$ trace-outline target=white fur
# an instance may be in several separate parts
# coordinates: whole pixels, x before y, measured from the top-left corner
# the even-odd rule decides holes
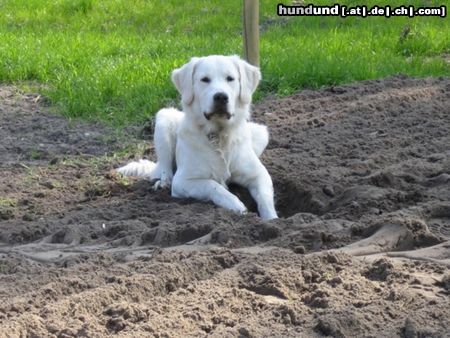
[[[118,169],[117,170],[117,171],[125,176],[133,176],[142,177],[148,179],[152,179],[152,173],[153,173],[156,166],[156,163],[153,162],[148,160],[141,159],[137,162],[132,162]]]
[[[127,176],[138,176],[157,181],[155,188],[171,186],[172,196],[180,198],[193,198],[213,201],[216,205],[242,213],[247,211],[242,202],[227,189],[227,182],[233,182],[247,188],[257,203],[260,216],[264,219],[278,218],[274,206],[272,180],[259,158],[268,143],[269,135],[266,127],[249,121],[251,97],[261,78],[259,69],[247,63],[236,56],[213,56],[194,58],[188,63],[172,72],[172,81],[182,97],[183,112],[170,108],[160,110],[156,115],[156,120],[154,140],[158,162],[143,161],[133,162],[117,170]],[[229,118],[216,113],[214,96],[217,92],[227,96],[226,110],[229,114]],[[213,117],[207,119],[208,114]]]

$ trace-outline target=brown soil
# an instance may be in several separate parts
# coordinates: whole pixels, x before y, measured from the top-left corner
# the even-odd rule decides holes
[[[0,193],[0,337],[105,337],[115,335],[122,337],[362,337],[444,337],[450,335],[450,78],[414,79],[401,76],[314,91],[304,91],[284,99],[268,99],[254,106],[255,120],[265,122],[271,129],[271,142],[262,159],[273,177],[280,219],[264,223],[253,213],[243,216],[198,201],[172,199],[167,191],[152,192],[149,182],[119,178],[111,169],[130,160],[131,155],[154,157],[151,141],[139,139],[129,130],[124,137],[103,126],[73,122],[50,114],[38,95],[21,93],[12,87],[0,86]],[[245,191],[234,189],[252,209],[252,202]]]

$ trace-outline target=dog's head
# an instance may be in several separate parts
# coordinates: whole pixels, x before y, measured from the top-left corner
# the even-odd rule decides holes
[[[209,123],[226,125],[242,119],[248,119],[248,106],[251,102],[251,98],[261,78],[259,68],[253,66],[236,56],[226,56],[215,55],[200,58],[194,57],[188,63],[173,71],[172,76],[172,81],[182,97],[183,110],[188,114],[195,114],[197,119],[201,119],[205,123]]]

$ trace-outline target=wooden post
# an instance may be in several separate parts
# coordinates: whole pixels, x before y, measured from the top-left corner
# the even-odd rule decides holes
[[[259,66],[259,0],[243,0],[243,25],[244,47],[245,58],[251,65]]]

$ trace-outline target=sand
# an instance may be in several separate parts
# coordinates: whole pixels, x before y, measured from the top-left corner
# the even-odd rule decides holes
[[[0,309],[1,337],[392,337],[449,337],[450,319],[450,78],[419,79],[397,76],[384,79],[326,88],[316,91],[305,90],[286,98],[268,98],[254,106],[254,120],[268,124],[272,139],[262,159],[273,179],[280,219],[263,223],[254,212],[242,216],[199,201],[173,199],[167,190],[154,192],[148,181],[120,178],[112,169],[131,160],[130,152],[154,159],[150,122],[145,128],[128,128],[124,136],[102,125],[76,122],[51,114],[45,99],[37,94],[22,93],[10,85],[0,87]],[[232,187],[252,211],[255,204],[245,190]]]

